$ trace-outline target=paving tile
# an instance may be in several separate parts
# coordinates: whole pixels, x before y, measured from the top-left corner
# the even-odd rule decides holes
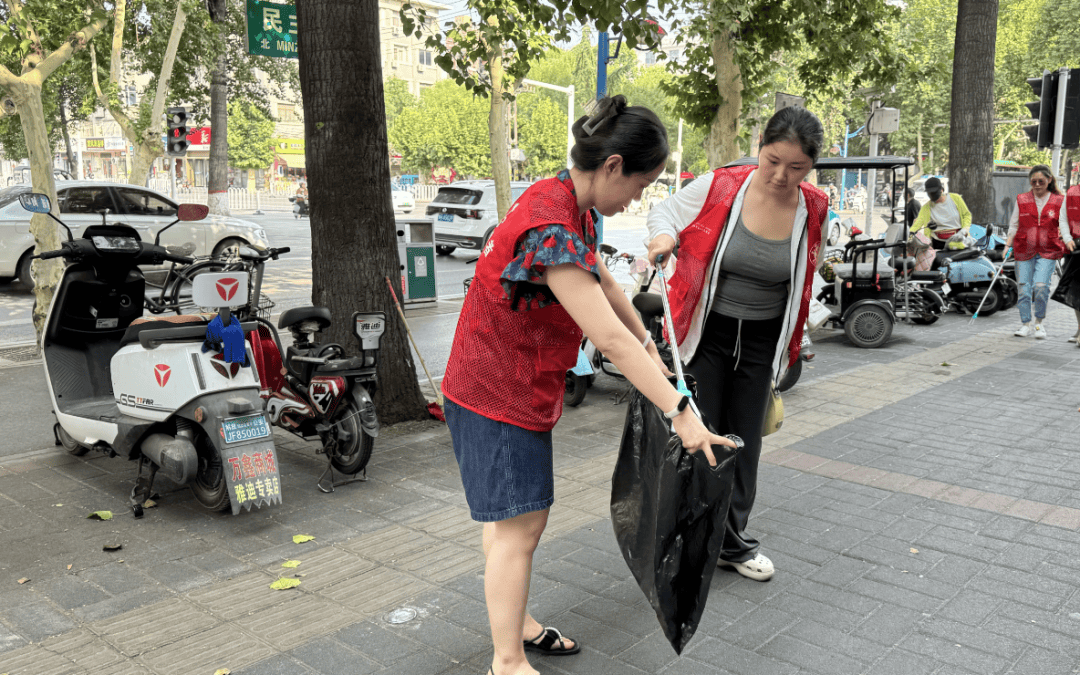
[[[47,650],[38,645],[33,645],[3,654],[2,665],[8,675],[69,675],[86,671],[77,668],[73,662],[65,656]]]
[[[384,665],[389,665],[424,649],[423,644],[404,634],[388,629],[372,620],[352,624],[334,633],[330,637],[365,655],[372,660]]]
[[[377,612],[393,608],[403,601],[413,598],[427,591],[431,586],[411,575],[386,567],[377,567],[335,584],[318,590],[317,594],[348,607],[363,616],[369,616]]]
[[[298,568],[284,568],[279,564],[268,566],[266,571],[277,576],[289,576],[295,573],[303,574],[302,585],[306,591],[315,591],[377,567],[377,563],[362,558],[353,553],[332,547],[325,547],[308,552],[298,553],[294,559],[302,562]]]
[[[127,656],[135,656],[160,646],[172,643],[193,634],[204,631],[220,624],[220,620],[212,616],[201,608],[179,599],[171,599],[135,610],[118,617],[114,617],[89,625],[89,629]]]
[[[275,649],[263,642],[240,631],[211,629],[147,652],[139,656],[138,660],[159,675],[191,675],[195,673],[212,673],[221,668],[238,669],[274,655]]]
[[[51,636],[64,633],[76,627],[75,623],[65,615],[53,609],[44,603],[35,603],[21,606],[8,607],[3,610],[3,617],[5,621],[17,635],[31,642],[38,642]]]
[[[291,656],[317,672],[329,674],[338,673],[348,673],[358,675],[366,675],[379,670],[381,666],[377,663],[342,643],[329,638],[324,637],[309,641],[301,646],[293,649],[289,652]]]
[[[63,656],[80,667],[94,673],[100,672],[107,667],[115,666],[126,660],[122,654],[112,648],[104,641],[87,629],[83,628],[43,641],[40,646],[49,651]]]
[[[287,594],[288,600],[238,618],[235,623],[249,633],[282,650],[290,650],[302,644],[309,639],[336,631],[341,625],[358,621],[361,617],[335,603],[316,595],[287,591],[275,593]]]

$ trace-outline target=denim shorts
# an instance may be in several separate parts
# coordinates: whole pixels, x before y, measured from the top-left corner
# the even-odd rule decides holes
[[[549,508],[554,500],[553,452],[551,431],[537,432],[482,416],[446,398],[443,406],[472,519],[481,522],[494,522]]]

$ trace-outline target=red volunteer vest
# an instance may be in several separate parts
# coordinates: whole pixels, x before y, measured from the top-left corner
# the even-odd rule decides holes
[[[1045,259],[1059,259],[1064,255],[1065,250],[1058,228],[1059,211],[1064,207],[1064,196],[1051,193],[1040,215],[1034,196],[1030,191],[1017,195],[1017,205],[1019,216],[1019,227],[1013,241],[1014,256],[1016,260],[1031,260],[1036,254]]]
[[[559,303],[515,312],[500,281],[502,273],[514,257],[519,240],[533,227],[555,224],[562,225],[586,242],[596,242],[591,215],[579,216],[577,201],[570,188],[556,177],[535,183],[514,203],[504,219],[495,229],[477,263],[476,274],[463,304],[442,386],[443,394],[458,404],[488,418],[540,432],[551,430],[561,415],[566,372],[576,364],[583,332]],[[595,254],[595,243],[588,247]]]
[[[1071,187],[1066,194],[1066,206],[1071,235],[1075,239],[1080,238],[1080,184]]]
[[[701,299],[707,278],[723,229],[727,222],[735,197],[748,176],[757,167],[744,166],[715,169],[713,182],[705,204],[695,221],[679,234],[679,252],[676,270],[669,285],[669,298],[677,341],[680,345],[685,341],[696,308]],[[821,226],[827,214],[828,198],[822,191],[804,181],[800,186],[808,212],[808,244],[805,276],[801,302],[794,333],[788,345],[789,367],[794,364],[800,352],[805,320],[808,314],[817,255],[821,239]]]

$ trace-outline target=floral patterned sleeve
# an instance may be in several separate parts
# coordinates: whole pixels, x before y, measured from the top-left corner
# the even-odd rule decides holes
[[[519,310],[540,308],[557,301],[546,285],[538,283],[546,268],[566,264],[573,264],[599,277],[596,257],[579,236],[562,225],[549,225],[530,229],[519,242],[515,256],[503,271],[500,279],[507,298],[511,299],[513,308]]]

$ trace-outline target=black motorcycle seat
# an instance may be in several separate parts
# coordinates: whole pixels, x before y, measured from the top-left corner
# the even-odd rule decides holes
[[[940,271],[915,271],[910,274],[909,279],[917,281],[936,281],[945,279],[945,274]]]
[[[332,325],[330,310],[324,307],[305,306],[303,307],[298,307],[287,310],[280,315],[278,326],[281,329],[287,329],[299,323],[309,320],[314,320],[318,322],[320,331]]]
[[[651,293],[638,293],[633,297],[632,302],[633,305],[642,315],[647,325],[652,318],[662,316],[664,312],[662,299],[659,294]]]
[[[893,268],[898,270],[902,269],[909,270],[913,269],[916,263],[915,257],[908,257],[893,256],[889,258],[889,265]]]
[[[972,248],[964,250],[950,256],[952,261],[962,261],[978,257],[982,254],[981,250]]]
[[[209,323],[210,317],[202,315],[172,315],[165,316],[144,317],[137,319],[130,324],[121,340],[121,346],[138,342],[141,331],[183,327],[195,325],[205,325]]]

